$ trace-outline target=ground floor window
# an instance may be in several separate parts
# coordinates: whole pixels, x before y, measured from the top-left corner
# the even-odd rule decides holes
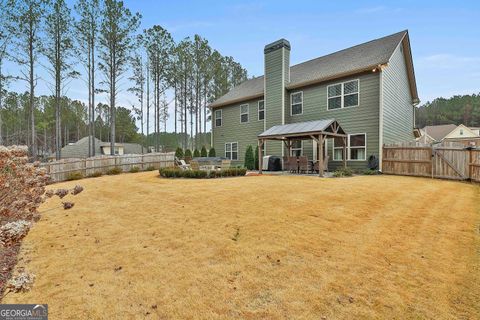
[[[225,146],[225,156],[227,159],[234,160],[238,160],[238,143],[236,142],[232,142],[230,143],[226,143]]]
[[[366,133],[360,134],[352,134],[348,135],[347,142],[347,160],[355,160],[366,161]],[[339,161],[343,160],[343,138],[339,137],[335,137],[333,140],[333,161]]]
[[[297,157],[302,155],[303,153],[303,147],[302,140],[294,140],[292,141],[291,152],[291,156],[297,156]]]

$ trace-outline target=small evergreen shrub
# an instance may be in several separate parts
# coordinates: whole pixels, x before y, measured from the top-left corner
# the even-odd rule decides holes
[[[115,167],[110,169],[105,173],[108,175],[117,175],[122,173],[123,172],[121,168],[117,167]]]
[[[183,159],[184,157],[184,153],[182,148],[181,147],[177,147],[177,148],[175,152],[175,157],[179,159]]]
[[[190,149],[187,149],[184,154],[184,158],[186,163],[190,163],[190,162],[192,158],[192,153]]]
[[[70,181],[77,180],[84,178],[83,174],[80,172],[69,172],[66,177],[66,181]]]
[[[244,166],[249,170],[253,170],[255,167],[255,163],[253,149],[251,145],[249,145],[246,150],[245,157],[245,161]]]
[[[219,171],[210,171],[210,172],[202,170],[182,170],[178,168],[174,167],[169,167],[167,168],[163,168],[159,169],[160,176],[166,178],[187,178],[198,179],[217,178],[222,177],[245,176],[248,169],[244,168],[232,168]]]
[[[197,149],[195,149],[193,153],[193,157],[200,157],[200,151]]]
[[[366,169],[362,171],[361,174],[366,175],[376,175],[380,173],[376,170]]]
[[[254,159],[255,164],[254,162],[255,171],[259,169],[258,164],[259,166],[259,150],[258,145],[255,150]]]
[[[140,168],[137,166],[132,166],[129,171],[131,173],[136,173],[140,171]]]
[[[150,166],[146,166],[148,167],[144,170],[147,171],[154,171],[155,169],[155,167],[151,165]]]
[[[208,155],[207,151],[205,147],[206,146],[202,146],[200,153],[201,157],[207,157]]]
[[[214,148],[212,147],[209,151],[208,156],[211,157],[216,157],[216,152]]]
[[[100,171],[96,171],[88,175],[89,178],[98,177],[102,176],[104,174]]]
[[[340,168],[334,171],[333,174],[334,177],[348,177],[353,175],[353,170],[351,168],[345,167],[347,168]]]

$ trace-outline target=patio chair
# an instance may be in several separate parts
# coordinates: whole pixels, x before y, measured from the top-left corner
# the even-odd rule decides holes
[[[324,168],[323,169],[324,171],[328,171],[329,156],[327,156],[324,158],[324,162],[323,164]],[[318,172],[319,170],[319,161],[317,161],[314,165],[314,171]]]
[[[287,166],[289,172],[297,172],[298,170],[298,165],[297,158],[295,157],[288,157]]]
[[[300,156],[299,159],[299,164],[298,162],[299,168],[299,172],[303,172],[308,173],[309,168],[308,165],[308,158],[305,156]]]
[[[190,169],[190,165],[185,162],[185,160],[181,159],[175,158],[176,165],[183,170],[188,170]]]

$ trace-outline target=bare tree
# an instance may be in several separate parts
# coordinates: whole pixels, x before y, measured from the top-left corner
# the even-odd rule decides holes
[[[99,68],[103,71],[105,78],[103,83],[109,87],[105,91],[109,94],[110,110],[110,147],[111,155],[115,155],[115,117],[116,99],[119,92],[119,83],[127,69],[130,54],[134,45],[133,34],[138,28],[141,17],[138,13],[132,14],[130,10],[124,6],[123,1],[111,0],[106,0],[101,13],[102,19],[100,33],[100,59]]]

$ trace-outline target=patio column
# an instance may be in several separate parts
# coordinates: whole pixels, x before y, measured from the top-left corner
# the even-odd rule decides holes
[[[343,167],[346,168],[346,155],[347,157],[346,150],[346,139],[348,138],[344,137],[342,138],[343,144],[343,149],[342,151],[343,155],[342,159],[343,157]]]
[[[261,139],[259,140],[258,141],[259,156],[258,158],[259,174],[262,174],[263,158],[263,140]]]
[[[324,137],[321,133],[318,138],[318,161],[319,177],[323,177],[324,176],[323,172],[324,166],[323,147]]]

